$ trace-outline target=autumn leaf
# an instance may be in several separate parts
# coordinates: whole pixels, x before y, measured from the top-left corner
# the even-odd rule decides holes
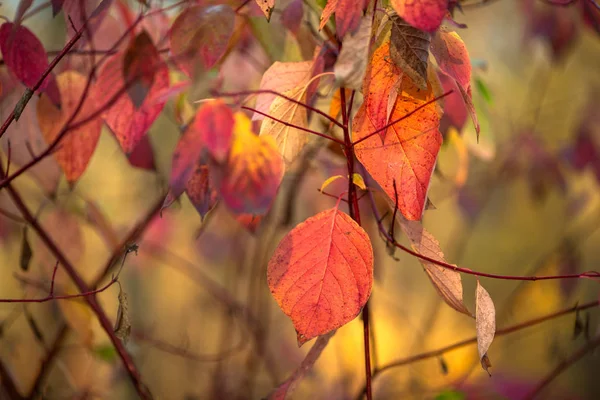
[[[414,81],[418,88],[425,90],[427,89],[427,71],[430,41],[431,39],[430,34],[414,27],[409,24],[400,17],[393,15],[391,19],[392,26],[391,31],[389,52],[392,62],[397,66]]]
[[[411,25],[416,28],[424,31],[431,32],[435,31],[441,24],[448,10],[448,0],[391,0],[390,4],[398,14],[402,18]]]
[[[230,6],[222,4],[217,5],[197,6],[186,8],[173,23],[169,35],[171,50],[176,63],[184,73],[191,77],[199,68],[205,70],[209,69],[215,65],[225,53],[234,30],[235,13]]]
[[[325,25],[326,25],[330,18],[333,14],[337,6],[337,4],[339,0],[328,0],[326,5],[323,10],[321,15],[320,20],[319,30],[322,30]]]
[[[487,352],[493,340],[496,331],[495,310],[494,304],[489,294],[477,279],[476,298],[476,326],[478,351],[482,367],[489,373],[489,368],[491,364],[487,356]]]
[[[275,0],[255,0],[257,4],[260,8],[264,14],[268,22],[270,20],[272,12],[275,6]]]
[[[297,36],[303,21],[303,0],[292,0],[285,8],[282,13],[281,20],[282,24],[292,33]]]
[[[431,51],[437,61],[438,65],[443,72],[453,78],[457,83],[460,93],[473,122],[478,137],[479,136],[480,128],[472,98],[471,83],[471,63],[467,49],[459,35],[455,32],[448,31],[444,28],[440,28],[433,37],[431,43]]]
[[[301,62],[275,62],[264,73],[258,90],[271,90],[282,94],[295,88],[305,83],[310,79],[311,71],[313,65],[313,61],[305,61]],[[255,109],[263,113],[268,113],[272,103],[278,96],[271,93],[261,93],[256,97]],[[251,120],[261,120],[266,117],[262,114],[255,112]]]
[[[250,233],[255,234],[257,231],[263,218],[262,216],[253,214],[240,214],[236,216],[236,220]]]
[[[364,1],[358,0],[337,0],[337,5],[335,10],[336,30],[339,38],[344,38],[348,32],[353,34],[357,29],[361,20]]]
[[[388,123],[390,112],[388,112],[390,101],[392,110],[398,95],[399,85],[401,81],[402,72],[399,68],[388,60],[389,46],[385,45],[375,51],[369,63],[365,76],[363,88],[365,111],[375,130],[385,127]],[[387,129],[379,133],[384,141]]]
[[[323,335],[344,325],[356,317],[370,296],[373,282],[373,249],[367,233],[349,216],[336,207],[322,212],[299,224],[282,239],[268,264],[267,279],[270,290],[281,309],[291,318],[296,329],[299,346],[317,336]]]
[[[299,104],[288,100],[282,97],[277,97],[271,105],[268,115],[272,117],[267,119],[262,123],[260,131],[260,136],[269,136],[274,139],[280,154],[288,165],[294,161],[300,153],[302,149],[308,141],[308,133],[300,129],[286,125],[283,122],[306,128],[308,124],[307,109]],[[283,94],[303,104],[306,92],[306,85],[293,89]]]
[[[284,400],[292,393],[299,382],[313,367],[335,332],[331,332],[321,336],[316,340],[314,345],[310,349],[298,368],[279,386],[268,396],[267,400]]]
[[[283,176],[284,164],[273,138],[266,136],[258,137],[251,129],[251,122],[243,113],[239,112],[234,115],[235,121],[232,143],[228,158],[224,165],[214,168],[215,185],[223,201],[232,212],[240,214],[248,213],[253,214],[262,214],[268,211],[276,195]]]
[[[156,166],[155,162],[153,149],[148,135],[145,135],[133,150],[130,154],[126,155],[131,166],[142,169],[152,171],[156,171]]]
[[[29,88],[33,88],[48,67],[47,54],[40,40],[25,26],[6,22],[0,26],[0,47],[5,65],[16,77],[21,82]],[[39,93],[46,92],[55,105],[60,105],[60,97],[57,85],[53,74],[49,74],[43,81],[38,91]]]
[[[54,18],[62,9],[63,5],[63,4],[65,0],[51,0],[52,10],[52,14]]]
[[[204,104],[197,112],[192,125],[194,130],[199,136],[200,143],[204,146],[216,161],[221,162],[225,161],[231,144],[234,124],[234,118],[233,113],[229,107],[220,100],[214,100]]]
[[[67,71],[58,76],[57,80],[62,100],[62,108],[57,108],[46,95],[41,97],[37,105],[37,117],[43,136],[48,143],[52,143],[62,131],[81,101],[82,96],[86,96],[87,78],[75,71]],[[96,118],[76,129],[70,129],[61,139],[58,150],[54,152],[54,156],[64,172],[68,182],[72,183],[78,180],[85,170],[93,154],[99,139],[103,122],[100,118]],[[72,123],[76,123],[96,111],[94,103],[88,99],[84,102],[77,118]]]
[[[218,200],[218,195],[210,177],[209,169],[208,165],[199,161],[196,165],[195,169],[185,186],[185,191],[190,201],[194,206],[200,215],[202,219],[214,208]]]
[[[400,121],[387,128],[384,141],[378,134],[372,135],[377,129],[367,113],[366,102],[361,105],[353,122],[353,138],[357,157],[371,175],[379,184],[392,201],[396,201],[396,190],[398,194],[397,204],[401,213],[409,220],[419,220],[423,212],[430,180],[442,140],[439,130],[440,116],[434,103],[423,105],[434,98],[431,87],[426,91],[420,90],[407,75],[403,75],[399,94],[390,118],[391,123],[401,119],[409,113],[414,112],[411,116]],[[383,46],[377,51],[385,51],[387,46]]]
[[[141,31],[130,44],[123,58],[123,74],[126,82],[130,81],[134,83],[128,89],[128,95],[136,108],[141,107],[153,84],[156,71],[160,61],[160,56],[150,37],[146,31]]]
[[[367,66],[369,51],[369,47],[371,35],[372,19],[372,15],[367,15],[361,19],[357,30],[344,40],[340,54],[334,66],[334,73],[338,85],[350,89],[361,90],[363,80]]]
[[[136,108],[129,96],[120,94],[126,84],[123,78],[123,54],[116,54],[107,60],[100,73],[93,91],[98,109],[104,107],[110,100],[112,103],[101,116],[114,134],[125,153],[129,154],[134,150],[163,109],[165,102],[155,100],[156,95],[164,93],[169,85],[169,72],[165,64],[157,61],[156,70],[153,83],[150,91],[139,108]]]
[[[461,276],[458,272],[419,258],[419,260],[438,293],[449,306],[459,312],[469,316],[473,316],[466,307],[463,300],[463,289]],[[437,240],[425,229],[419,221],[409,221],[397,214],[396,219],[409,241],[412,249],[420,254],[435,260],[445,262],[444,255]]]

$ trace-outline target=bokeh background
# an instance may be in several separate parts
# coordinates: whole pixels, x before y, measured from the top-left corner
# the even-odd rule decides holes
[[[469,28],[459,30],[472,59],[478,87],[473,91],[483,131],[478,144],[470,120],[461,131],[448,129],[428,197],[436,208],[425,213],[424,225],[436,237],[450,262],[478,271],[510,275],[561,274],[600,270],[600,159],[581,169],[573,168],[584,121],[592,137],[600,138],[600,33],[581,19],[581,4],[565,8],[550,8],[541,1],[499,0],[467,5],[454,17]],[[132,333],[127,345],[149,388],[159,399],[262,399],[297,367],[312,343],[298,349],[293,325],[272,300],[266,282],[266,263],[279,240],[297,223],[335,203],[317,190],[328,176],[344,173],[344,160],[332,149],[320,148],[285,178],[275,207],[255,234],[243,227],[220,205],[203,221],[185,196],[153,219],[137,242],[140,252],[128,255],[119,282],[128,296]],[[156,171],[133,168],[106,127],[86,173],[72,190],[66,183],[51,159],[14,184],[89,282],[97,277],[118,242],[154,209],[166,192],[172,154],[180,133],[180,119],[206,92],[206,83],[198,79],[187,94],[185,108],[171,100],[149,133]],[[110,343],[86,306],[78,300],[36,304],[0,304],[0,358],[24,394],[29,392],[51,347],[59,337],[58,354],[40,388],[44,399],[83,398],[123,399],[136,397]],[[496,339],[488,354],[493,365],[491,378],[480,366],[474,345],[386,371],[373,378],[376,399],[466,398],[471,399],[518,398],[585,342],[585,332],[574,338],[575,314],[569,315]],[[378,232],[367,201],[360,208],[375,248],[376,281],[370,302],[375,367],[475,336],[474,321],[445,306],[415,258],[399,251],[390,257]],[[598,283],[591,280],[526,282],[482,279],[497,308],[497,327],[503,327],[598,298]],[[359,318],[338,330],[316,364],[294,393],[296,399],[356,399],[364,384],[362,324]],[[9,216],[0,216],[0,298],[41,297],[47,293],[30,282],[47,284],[54,261],[32,232]],[[274,60],[300,60],[307,53],[281,24],[279,12],[288,2],[279,1],[270,26],[256,18],[253,27],[263,41],[247,40],[232,52],[217,71],[229,89],[257,88],[265,68]],[[568,369],[539,398],[592,399],[600,397],[598,350]],[[10,138],[14,163],[27,157],[25,141],[30,140],[34,151],[45,148],[36,126],[35,100],[2,140],[5,152]],[[48,7],[26,22],[49,50],[59,50],[65,42],[64,18],[53,18]],[[97,296],[111,318],[117,317],[119,286],[115,285]],[[600,332],[598,308],[579,315],[591,337]],[[464,276],[466,303],[474,311],[475,278]],[[26,272],[20,268],[24,234],[34,254]],[[18,2],[11,0],[0,5],[0,14],[12,19]],[[4,191],[0,191],[0,208],[19,214]],[[0,106],[2,121],[13,109],[5,91]],[[316,3],[308,1],[304,16],[314,24]],[[59,272],[60,290],[73,292],[72,284]],[[83,61],[72,56],[59,70]],[[103,23],[119,26],[119,19],[111,17]]]

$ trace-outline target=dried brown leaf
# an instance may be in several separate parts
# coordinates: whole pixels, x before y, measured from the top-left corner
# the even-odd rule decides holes
[[[494,338],[496,328],[495,315],[495,309],[494,304],[488,292],[482,287],[478,279],[477,283],[476,294],[476,326],[478,351],[483,369],[490,374],[489,371],[491,364],[487,356],[487,352]]]
[[[368,14],[362,18],[358,29],[355,33],[351,34],[344,40],[340,54],[334,67],[334,71],[336,80],[340,86],[351,89],[361,90],[364,76],[367,66],[372,24],[372,16]]]
[[[427,90],[427,69],[431,37],[429,33],[418,29],[412,26],[395,14],[391,18],[392,24],[391,35],[390,56],[393,62],[409,76],[420,89]]]

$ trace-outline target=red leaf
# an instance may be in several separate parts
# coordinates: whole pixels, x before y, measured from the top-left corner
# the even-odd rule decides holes
[[[73,27],[73,24],[77,30],[87,22],[87,27],[86,31],[78,41],[75,46],[81,48],[88,43],[91,35],[95,40],[95,34],[107,15],[113,0],[64,0],[62,7],[67,31],[67,39],[72,38],[76,33]]]
[[[214,66],[225,53],[234,29],[235,13],[230,6],[219,4],[221,5],[197,6],[186,9],[175,20],[169,33],[171,51],[177,64],[183,72],[191,77],[198,68],[207,70]]]
[[[272,137],[258,137],[251,129],[251,121],[242,113],[235,113],[235,124],[232,144],[226,164],[215,169],[214,174],[216,185],[223,201],[232,212],[240,214],[246,213],[257,214],[262,214],[268,211],[276,195],[283,176],[284,166],[283,162]]]
[[[135,107],[138,108],[142,105],[153,84],[157,67],[160,63],[160,56],[150,37],[146,31],[142,31],[130,44],[123,58],[123,74],[126,82],[131,81],[134,83],[128,88],[128,93]]]
[[[216,100],[207,103],[198,110],[193,122],[193,128],[199,135],[199,139],[216,161],[221,162],[225,161],[231,145],[234,123],[234,118],[233,113],[229,107],[220,100]]]
[[[54,17],[62,10],[63,6],[63,4],[65,0],[51,0],[52,10],[53,17]]]
[[[336,207],[320,213],[299,224],[282,239],[268,264],[267,277],[270,290],[281,309],[291,318],[297,332],[299,346],[317,336],[323,335],[348,323],[358,315],[370,296],[373,282],[373,249],[367,233],[349,216]]]
[[[164,107],[164,102],[155,101],[154,97],[168,88],[169,84],[168,68],[162,62],[155,66],[157,69],[151,90],[141,106],[137,110],[127,93],[121,94],[116,101],[112,103],[102,115],[106,123],[115,135],[125,153],[131,153],[147,132]],[[123,54],[116,54],[109,59],[100,73],[94,91],[98,107],[105,107],[107,103],[123,89],[125,84],[122,71],[123,61]]]
[[[198,162],[194,171],[186,185],[185,191],[188,197],[200,215],[202,219],[214,208],[217,202],[218,198],[217,192],[213,185],[210,177],[208,165]]]
[[[85,92],[87,81],[86,77],[74,71],[67,71],[58,76],[57,80],[63,104],[59,110],[46,96],[42,96],[37,107],[37,118],[44,137],[49,144],[56,139],[66,123],[78,106],[82,96],[90,96]],[[76,129],[69,130],[61,140],[58,149],[54,154],[65,175],[68,182],[73,183],[80,177],[87,167],[98,142],[102,126],[101,118],[97,118]],[[85,118],[95,111],[95,106],[88,97],[84,102],[78,117],[74,122],[76,123]]]
[[[414,111],[412,115],[388,128],[383,143],[379,135],[373,135],[359,143],[355,147],[357,157],[371,175],[379,184],[392,201],[395,201],[394,181],[398,194],[397,205],[402,214],[409,220],[420,220],[424,208],[430,179],[442,141],[439,126],[440,115],[434,102],[416,111],[414,110],[435,98],[430,84],[426,91],[419,89],[405,73],[402,78],[401,89],[390,117],[390,122],[395,121]],[[366,106],[364,103],[353,120],[353,141],[361,140],[376,130],[366,111]],[[379,52],[387,54],[390,45],[382,45],[375,53],[372,59],[377,59]]]
[[[457,33],[448,31],[442,28],[434,36],[431,43],[431,51],[435,57],[441,70],[457,81],[459,91],[469,112],[478,136],[480,131],[480,127],[472,100],[471,87],[471,74],[472,70],[469,55],[465,44]]]
[[[444,98],[444,113],[440,125],[440,131],[445,135],[450,127],[455,127],[459,133],[461,132],[467,120],[467,110],[462,97],[459,91],[457,83],[454,79],[442,72],[438,70],[438,77],[440,80],[444,92],[452,91],[454,92]]]
[[[336,28],[338,37],[343,38],[348,32],[352,33],[355,32],[359,25],[362,15],[363,1],[357,0],[338,0],[335,12]]]
[[[424,31],[433,32],[440,26],[448,9],[448,0],[391,0],[391,4],[400,17],[413,26]]]
[[[262,216],[251,214],[240,214],[236,216],[236,220],[250,232],[250,233],[255,234],[263,218]]]
[[[41,77],[49,65],[46,52],[42,44],[39,40],[29,29],[24,26],[6,22],[0,26],[0,49],[2,53],[4,61],[7,67],[17,78],[21,82],[29,88],[33,87]],[[60,100],[56,88],[53,75],[49,75],[43,82],[39,89],[40,93],[50,89],[48,94],[55,104],[60,104]]]
[[[148,135],[145,135],[134,149],[131,153],[127,155],[128,160],[130,164],[134,167],[152,171],[155,171],[156,169],[154,154]]]

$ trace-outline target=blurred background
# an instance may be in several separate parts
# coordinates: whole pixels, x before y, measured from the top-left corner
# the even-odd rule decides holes
[[[225,90],[257,89],[263,72],[274,60],[295,61],[312,57],[312,49],[301,46],[310,29],[293,35],[281,24],[281,12],[289,2],[279,0],[269,25],[255,12],[240,41],[219,68],[194,81],[183,97],[170,101],[148,134],[153,156],[134,161],[127,158],[106,126],[88,169],[71,189],[52,158],[15,181],[15,186],[88,282],[95,282],[116,247],[136,226],[144,231],[135,241],[140,249],[127,255],[120,277],[121,288],[127,295],[132,332],[126,345],[151,392],[159,399],[261,399],[293,372],[313,343],[297,348],[295,329],[271,297],[266,281],[266,265],[279,240],[296,224],[336,203],[317,191],[327,177],[345,173],[345,163],[336,149],[320,146],[287,175],[271,213],[252,232],[219,204],[203,221],[185,195],[160,215],[155,212],[166,194],[172,155],[183,123],[198,100],[207,96],[208,81],[222,78]],[[581,0],[568,7],[551,7],[540,0],[466,1],[454,18],[469,27],[457,30],[467,46],[474,67],[473,96],[482,128],[479,144],[469,117],[443,121],[445,140],[428,195],[435,209],[426,211],[423,224],[438,239],[448,261],[477,271],[507,275],[568,274],[600,269],[600,11]],[[37,398],[52,399],[86,398],[125,399],[137,397],[108,339],[87,306],[80,299],[36,304],[0,304],[0,359],[24,396],[37,386]],[[372,380],[376,399],[518,399],[600,330],[598,307],[579,314],[574,313],[495,339],[488,354],[493,366],[491,378],[480,366],[476,346],[471,345],[379,373]],[[450,309],[439,297],[416,259],[399,251],[391,256],[379,234],[367,199],[361,206],[363,222],[374,243],[376,280],[370,302],[373,330],[373,362],[376,369],[396,360],[443,347],[475,336],[474,321]],[[0,193],[0,298],[35,298],[45,296],[55,261],[32,230],[26,228],[5,190]],[[599,298],[598,283],[591,280],[525,282],[482,278],[482,282],[496,304],[498,329]],[[358,399],[364,385],[362,323],[359,317],[338,330],[316,364],[294,392],[292,399]],[[546,399],[600,399],[598,350],[565,371],[539,397]],[[45,148],[35,117],[36,95],[23,115],[1,139],[5,158],[10,139],[13,164],[23,164],[31,154]],[[47,51],[60,50],[65,42],[65,19],[46,6],[24,23],[39,36]],[[97,48],[112,43],[123,23],[114,6],[97,33]],[[23,88],[8,85],[5,67],[0,66],[3,86],[0,111],[4,121]],[[110,318],[117,318],[119,286],[114,285],[97,296]],[[466,304],[474,311],[475,277],[463,276]],[[67,56],[57,70],[85,68],[88,57]],[[60,268],[55,282],[64,294],[77,291]],[[319,4],[309,0],[304,5],[305,22],[315,24]],[[0,14],[12,20],[19,2],[10,0],[0,5]],[[159,37],[166,27],[153,19],[148,27]],[[24,242],[31,248],[31,260],[24,266]],[[341,180],[327,188],[332,193],[344,191]],[[163,16],[171,19],[178,13],[175,8]],[[135,13],[141,4],[129,4]],[[174,71],[172,82],[182,78]],[[46,4],[36,0],[32,8]]]

